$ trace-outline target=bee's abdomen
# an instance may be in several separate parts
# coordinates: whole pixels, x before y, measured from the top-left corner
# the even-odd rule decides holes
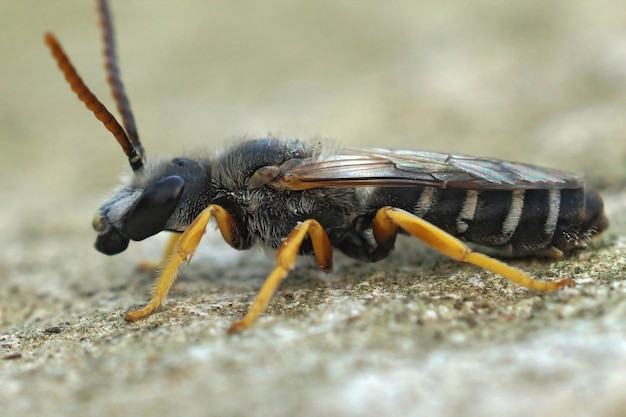
[[[439,189],[427,187],[412,189],[379,189],[375,200],[380,204],[385,200],[392,205],[411,212],[453,235],[473,243],[501,249],[510,255],[524,255],[544,252],[553,248],[566,252],[584,244],[584,241],[606,229],[608,223],[603,213],[603,204],[599,195],[593,191],[587,191],[583,188],[569,189],[537,189],[506,191],[485,191],[454,189]]]

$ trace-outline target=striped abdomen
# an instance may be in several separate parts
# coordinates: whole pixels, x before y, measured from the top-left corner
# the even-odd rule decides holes
[[[533,189],[506,191],[426,188],[378,188],[372,197],[376,206],[389,205],[401,208],[415,214],[451,234],[470,242],[495,248],[506,254],[515,256],[533,254],[555,256],[581,246],[591,237],[607,228],[608,222],[603,213],[603,201],[595,191],[588,191],[583,188],[565,189]]]

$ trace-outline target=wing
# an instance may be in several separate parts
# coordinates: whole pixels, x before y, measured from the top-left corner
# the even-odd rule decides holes
[[[473,189],[478,190],[557,189],[578,188],[583,186],[582,176],[567,172],[525,164],[509,162],[495,159],[430,152],[377,149],[354,149],[346,148],[336,155],[314,159],[296,159],[290,160],[277,167],[267,167],[263,183],[277,189],[302,190],[311,188],[368,186],[381,187],[424,187]]]

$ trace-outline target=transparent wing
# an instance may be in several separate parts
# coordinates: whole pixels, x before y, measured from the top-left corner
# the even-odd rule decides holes
[[[273,180],[267,182],[271,187],[293,190],[327,187],[361,186],[394,187],[426,186],[440,188],[452,188],[486,190],[541,189],[552,188],[560,189],[581,187],[583,183],[580,175],[548,168],[487,158],[431,152],[378,149],[356,149],[346,148],[336,155],[319,159],[289,160],[272,171]]]

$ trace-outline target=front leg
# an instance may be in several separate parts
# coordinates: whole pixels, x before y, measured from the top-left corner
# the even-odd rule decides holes
[[[204,233],[210,218],[214,217],[221,233],[226,242],[233,246],[237,246],[241,239],[241,234],[233,217],[223,208],[217,205],[210,205],[199,214],[181,236],[173,250],[154,286],[150,302],[143,308],[139,310],[130,312],[126,315],[125,320],[131,322],[135,321],[146,316],[155,310],[158,306],[162,304],[177,276],[179,268],[182,262],[189,262],[195,251]]]
[[[164,266],[170,258],[176,249],[176,245],[181,236],[181,233],[170,233],[170,235],[167,242],[160,260],[158,262],[147,260],[142,261],[138,264],[137,268],[141,271],[149,272],[153,272]]]

